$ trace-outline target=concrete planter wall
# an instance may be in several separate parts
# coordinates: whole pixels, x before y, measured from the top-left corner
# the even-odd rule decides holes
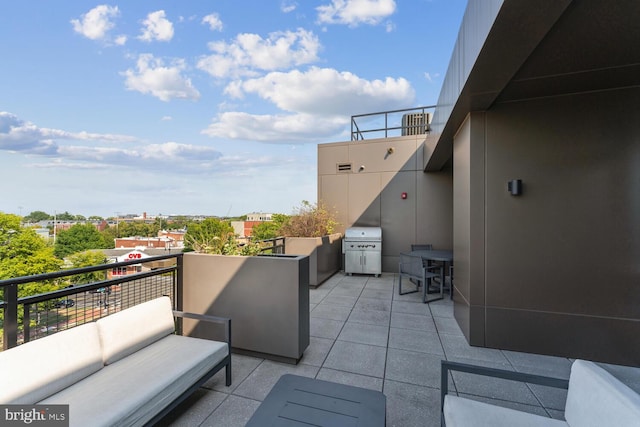
[[[281,255],[245,257],[186,253],[184,257],[184,281],[183,306],[185,311],[232,318],[232,346],[235,352],[250,354],[296,364],[309,344],[309,257]],[[215,338],[217,330],[204,322],[185,321],[184,332],[192,336]]]
[[[287,237],[285,240],[285,253],[291,255],[305,255],[309,256],[309,284],[314,289],[336,272],[341,269],[342,261],[342,233],[336,233],[321,237]]]

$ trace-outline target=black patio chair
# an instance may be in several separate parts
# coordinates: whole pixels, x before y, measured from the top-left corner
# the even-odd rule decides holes
[[[440,268],[439,266],[427,267],[423,262],[422,257],[408,253],[401,253],[400,257],[398,273],[399,273],[399,295],[403,295],[418,292],[422,286],[422,290],[424,303],[436,300],[434,299],[428,301],[427,298],[428,289],[431,283],[431,280],[440,275],[430,271],[431,268]],[[402,292],[402,278],[409,278],[415,285],[415,290]],[[443,287],[440,283],[440,298],[436,298],[441,300],[443,296]]]

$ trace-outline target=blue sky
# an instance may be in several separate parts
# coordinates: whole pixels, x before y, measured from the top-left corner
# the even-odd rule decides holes
[[[461,0],[292,0],[133,1],[105,3],[81,0],[24,0],[0,3],[0,212],[23,214],[38,210],[110,217],[118,213],[238,215],[255,211],[289,213],[304,200],[317,200],[317,143],[349,141],[350,115],[436,104],[467,1]]]

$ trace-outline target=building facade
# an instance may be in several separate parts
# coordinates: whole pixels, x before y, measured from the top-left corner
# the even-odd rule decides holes
[[[595,0],[544,0],[536,3],[513,0],[469,0],[428,135],[422,145],[424,182],[438,181],[448,174],[452,191],[450,208],[439,198],[423,202],[435,210],[452,210],[452,247],[454,251],[455,278],[454,283],[455,318],[471,345],[571,357],[640,366],[640,244],[640,136],[640,50],[639,1],[602,2]],[[408,246],[388,239],[407,239],[402,235],[385,233],[382,245]],[[389,209],[390,222],[402,223],[405,215],[400,208]],[[320,183],[319,199],[340,197],[330,192]],[[362,219],[354,214],[345,224],[355,224]],[[319,154],[319,173],[328,166]],[[429,244],[429,234],[418,238]],[[426,223],[432,219],[420,213]]]

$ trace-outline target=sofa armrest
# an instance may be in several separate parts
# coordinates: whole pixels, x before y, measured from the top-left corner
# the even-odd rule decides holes
[[[444,417],[444,405],[445,397],[448,393],[448,379],[449,371],[458,371],[473,374],[516,381],[565,389],[569,389],[569,379],[564,379],[533,374],[480,366],[442,360],[441,363],[441,425],[445,426]]]
[[[220,324],[224,325],[225,335],[225,342],[227,342],[229,346],[229,349],[231,349],[231,319],[227,318],[209,315],[186,312],[175,310],[173,310],[173,314],[175,317],[192,319],[197,320]]]

